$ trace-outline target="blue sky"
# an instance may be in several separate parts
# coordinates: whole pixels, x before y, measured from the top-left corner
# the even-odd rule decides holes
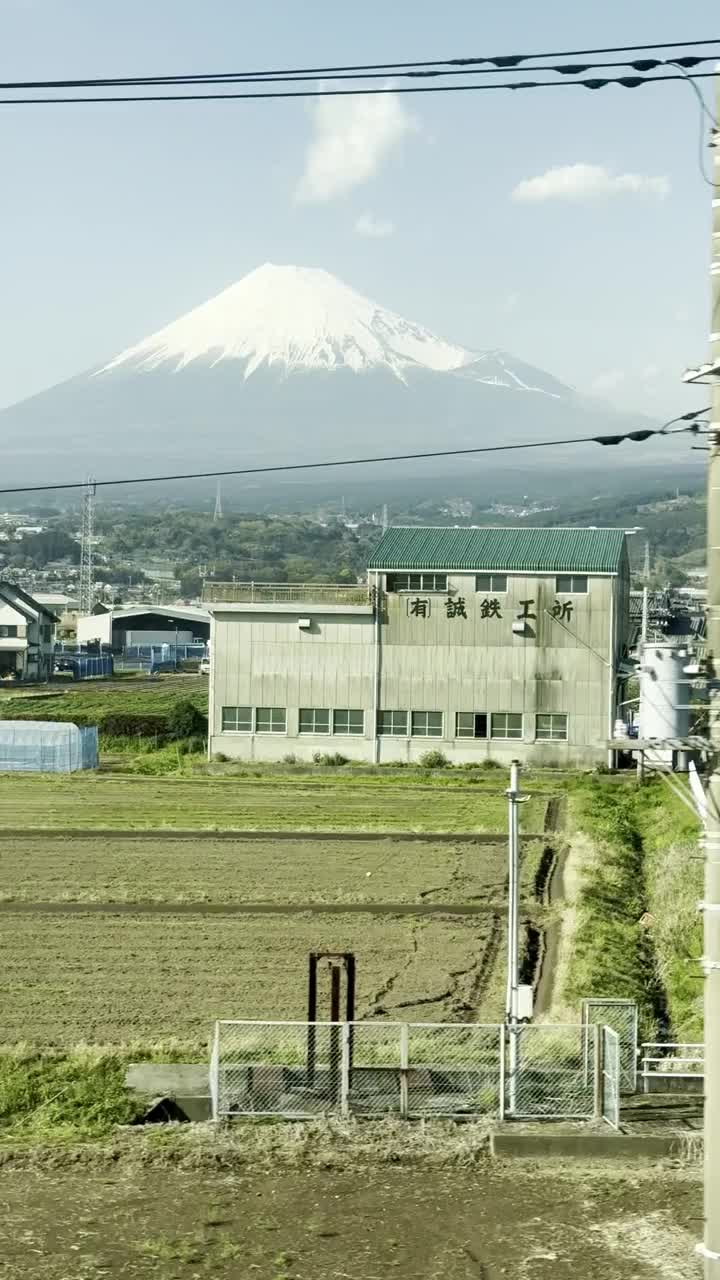
[[[0,403],[5,405],[108,358],[266,261],[322,266],[377,300],[465,346],[504,348],[587,391],[663,416],[698,403],[678,379],[683,366],[705,357],[707,331],[710,194],[698,171],[698,107],[687,85],[626,90],[403,96],[359,117],[351,100],[312,106],[302,102],[1,108]],[[3,79],[213,71],[560,49],[709,37],[720,25],[713,0],[606,0],[601,6],[554,0],[493,4],[476,0],[368,0],[352,5],[330,0],[122,0],[0,0],[0,72]]]

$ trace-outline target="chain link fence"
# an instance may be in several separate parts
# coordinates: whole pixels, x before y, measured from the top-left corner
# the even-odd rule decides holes
[[[508,1045],[506,1076],[505,1114],[512,1119],[591,1119],[595,1112],[593,1071],[587,1071],[586,1050],[586,1029],[581,1025],[522,1024],[507,1031]]]
[[[582,1001],[582,1023],[588,1029],[585,1039],[585,1052],[589,1067],[592,1057],[593,1036],[591,1031],[592,1025],[608,1026],[617,1033],[619,1040],[620,1066],[620,1088],[622,1093],[631,1094],[637,1091],[638,1040],[638,1010],[636,1002],[627,999],[593,998]]]
[[[280,1115],[297,1118],[329,1113],[366,1116],[395,1115],[412,1118],[485,1116],[500,1119],[591,1119],[595,1114],[595,1072],[586,1070],[584,1026],[521,1025],[513,1029],[497,1024],[420,1024],[376,1022],[332,1023],[223,1021],[216,1023],[210,1065],[213,1116]],[[618,1079],[619,1050],[610,1033],[617,1050],[608,1068],[610,1081]]]

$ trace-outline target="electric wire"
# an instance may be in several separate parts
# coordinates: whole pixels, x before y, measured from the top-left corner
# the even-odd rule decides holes
[[[354,87],[350,89],[311,89],[256,92],[189,93],[74,96],[59,96],[40,98],[0,98],[0,106],[36,105],[101,104],[156,102],[295,99],[324,98],[346,96],[374,96],[392,94],[406,94],[511,91],[566,88],[579,86],[592,90],[599,90],[615,83],[627,89],[634,89],[646,84],[686,80],[685,76],[678,73],[652,76],[631,76],[535,82],[529,81],[482,84],[451,84],[414,86]],[[714,78],[714,72],[696,72],[693,79]]]
[[[718,131],[720,125],[717,118],[709,108],[700,89],[695,83],[692,77],[683,72],[688,84],[692,89],[700,108],[698,143],[698,165],[701,176],[707,185],[714,188],[716,184],[712,178],[708,176],[704,153],[705,142],[704,121],[706,116],[714,133]]]
[[[0,90],[9,91],[17,89],[50,90],[65,88],[87,88],[147,86],[182,86],[236,84],[281,84],[302,81],[333,81],[422,78],[496,75],[504,73],[533,71],[576,76],[592,70],[616,69],[626,67],[639,71],[646,72],[665,66],[689,69],[718,59],[718,51],[709,54],[662,59],[653,58],[627,59],[621,61],[557,64],[541,64],[482,67],[437,67],[425,70],[365,71],[344,71],[323,75],[317,73],[288,71],[269,73],[211,73],[206,75],[113,77],[80,80],[28,81],[0,82]]]
[[[20,81],[0,84],[0,88],[42,88],[82,87],[144,83],[185,83],[234,79],[271,79],[289,75],[331,76],[337,73],[379,72],[400,74],[402,71],[438,67],[468,67],[492,64],[498,69],[511,70],[526,62],[541,59],[579,57],[598,57],[603,55],[707,46],[720,44],[720,36],[702,40],[684,40],[669,42],[543,52],[458,57],[439,59],[293,68],[276,70],[188,74],[142,77],[126,77],[45,81]]]
[[[282,463],[257,467],[224,469],[201,472],[181,473],[91,481],[96,487],[155,483],[175,481],[305,471],[381,463],[488,454],[591,443],[614,447],[627,439],[637,442],[644,442],[651,437],[686,432],[697,433],[699,429],[697,419],[709,411],[707,407],[680,415],[655,428],[644,428],[618,434],[589,436],[542,441],[535,441],[457,449],[447,449],[404,454],[397,454],[296,463]],[[0,495],[36,492],[46,492],[87,487],[87,479],[80,481],[0,488]],[[670,433],[670,427],[679,422],[691,424]]]

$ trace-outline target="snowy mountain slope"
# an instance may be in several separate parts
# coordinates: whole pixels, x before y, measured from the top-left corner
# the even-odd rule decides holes
[[[0,412],[1,475],[8,485],[95,475],[106,479],[143,473],[261,466],[335,458],[452,449],[616,432],[647,423],[637,415],[624,414],[580,396],[553,377],[503,351],[474,352],[448,342],[372,302],[320,269],[265,266],[108,362]],[[551,465],[587,466],[587,455],[555,448],[546,455]],[[488,471],[492,457],[448,463],[463,480],[473,475],[473,464]],[[644,466],[650,459],[650,446],[623,455],[624,464]],[[408,474],[408,467],[398,463],[395,473]],[[394,473],[384,468],[383,483]]]
[[[403,380],[405,369],[418,366],[445,373],[474,361],[473,353],[447,343],[430,332],[373,303],[324,270],[265,264],[209,301],[117,356],[99,372],[103,373],[129,365],[147,371],[168,365],[178,371],[199,360],[214,364],[227,359],[245,361],[244,375],[247,379],[262,365],[279,367],[288,372],[297,368],[330,370],[346,367],[356,372],[384,367]]]

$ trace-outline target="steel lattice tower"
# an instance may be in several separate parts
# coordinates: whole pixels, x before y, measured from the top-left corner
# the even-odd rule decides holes
[[[79,612],[81,616],[92,613],[94,601],[94,581],[93,558],[94,530],[94,506],[96,487],[95,482],[88,478],[83,500],[81,535],[81,551],[79,597]]]

